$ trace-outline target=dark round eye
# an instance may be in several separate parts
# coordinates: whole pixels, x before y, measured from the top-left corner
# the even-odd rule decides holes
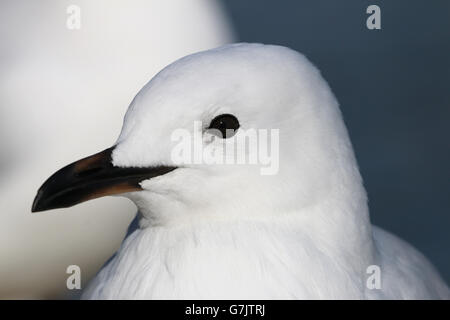
[[[229,138],[235,135],[235,133],[239,127],[239,122],[237,118],[233,115],[229,114],[221,114],[223,115],[216,116],[211,122],[209,126],[208,130],[211,129],[217,130],[221,134],[221,138]]]

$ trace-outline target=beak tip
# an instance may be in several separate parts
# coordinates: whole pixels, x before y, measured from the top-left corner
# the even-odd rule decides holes
[[[38,212],[46,210],[42,203],[42,192],[40,189],[34,199],[31,210],[32,213]]]
[[[37,204],[36,206],[36,201],[34,201],[32,206],[31,208],[31,212],[34,213],[41,211],[38,206]]]
[[[31,213],[34,213],[42,211],[39,207],[33,204],[32,208],[31,209]]]

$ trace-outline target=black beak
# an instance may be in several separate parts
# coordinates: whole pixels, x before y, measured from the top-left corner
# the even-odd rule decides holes
[[[141,168],[133,167],[129,168],[115,167],[112,163],[111,154],[114,147],[72,163],[61,169],[48,178],[38,191],[32,206],[32,212],[42,211],[52,209],[69,207],[85,201],[104,196],[142,190],[139,183],[144,180],[167,173],[175,169],[175,167],[162,166],[147,168]]]

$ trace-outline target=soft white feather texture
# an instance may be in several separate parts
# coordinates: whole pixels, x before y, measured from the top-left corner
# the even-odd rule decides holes
[[[386,232],[371,226],[365,192],[347,132],[336,100],[329,87],[318,71],[303,55],[284,47],[258,44],[234,44],[188,56],[166,67],[140,91],[129,108],[112,158],[116,166],[135,166],[174,165],[169,156],[174,143],[170,139],[171,132],[179,127],[193,131],[193,121],[200,120],[208,124],[213,117],[223,113],[232,113],[240,120],[241,128],[280,129],[280,169],[278,175],[262,176],[257,165],[186,165],[170,173],[141,183],[144,191],[125,194],[138,206],[142,216],[139,229],[126,239],[116,256],[99,274],[85,293],[84,298],[238,298],[355,299],[378,298],[449,298],[448,288],[424,257],[410,246]],[[366,285],[368,275],[365,270],[371,265],[381,266],[382,290],[369,290]]]

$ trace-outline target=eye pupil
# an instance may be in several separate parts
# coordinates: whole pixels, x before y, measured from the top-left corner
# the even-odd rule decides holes
[[[220,131],[222,139],[223,138],[229,138],[233,136],[240,125],[238,120],[234,115],[230,114],[223,114],[216,117],[212,120],[208,129],[214,129]]]

